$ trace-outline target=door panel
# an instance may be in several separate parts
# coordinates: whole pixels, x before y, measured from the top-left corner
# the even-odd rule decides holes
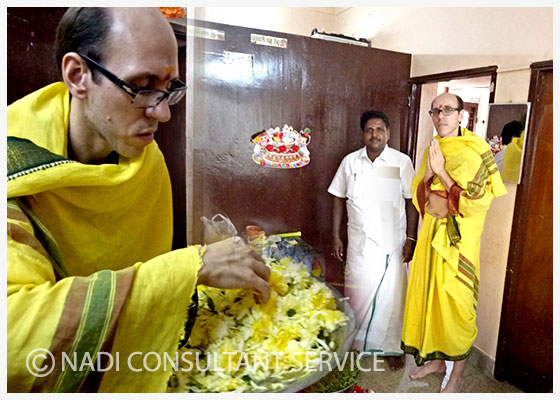
[[[172,118],[167,122],[159,125],[155,138],[164,156],[169,171],[172,188],[173,204],[173,249],[185,247],[187,243],[186,230],[187,217],[186,212],[186,160],[185,160],[187,148],[186,137],[186,96],[182,101],[171,107]],[[181,24],[170,21],[175,33],[178,44],[178,58],[180,79],[184,82],[186,82],[186,18],[182,18],[185,24]]]
[[[8,7],[7,12],[7,100],[8,105],[22,97],[44,86],[57,81],[61,81],[61,74],[57,66],[53,50],[56,28],[59,21],[66,9],[61,7],[38,8],[34,7]]]
[[[522,181],[518,188],[515,209],[502,311],[499,341],[495,370],[495,377],[500,380],[506,380],[528,392],[546,392],[552,389],[553,355],[553,209],[553,84],[552,62],[549,67],[544,67],[540,64],[533,70],[529,100],[532,105],[523,170]]]

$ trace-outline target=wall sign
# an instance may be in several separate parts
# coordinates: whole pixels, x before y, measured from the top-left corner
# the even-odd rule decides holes
[[[275,47],[283,48],[287,48],[287,38],[282,38],[270,36],[254,34],[251,34],[251,43]]]
[[[188,35],[205,39],[224,41],[225,39],[225,32],[223,31],[206,28],[196,26],[188,25],[187,30]]]

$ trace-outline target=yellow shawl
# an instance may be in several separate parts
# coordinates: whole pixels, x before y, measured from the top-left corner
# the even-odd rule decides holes
[[[201,262],[197,247],[171,251],[172,227],[172,206],[169,176],[161,153],[154,142],[138,157],[131,160],[120,156],[118,164],[88,165],[67,160],[67,134],[70,103],[68,90],[63,83],[55,83],[27,96],[8,107],[8,181],[7,185],[8,211],[7,274],[8,315],[8,391],[164,391],[171,370],[148,371],[141,356],[134,356],[128,364],[128,355],[134,352],[164,354],[176,351]],[[48,349],[54,356],[36,364],[52,372],[40,378],[31,374],[26,366],[29,353],[38,348]],[[88,365],[82,371],[62,370],[62,354],[78,358],[79,365],[89,355],[95,366]],[[104,372],[91,372],[97,368],[96,357],[99,351],[110,353],[114,361],[119,357],[120,363]],[[148,359],[148,366],[158,361],[153,357]]]

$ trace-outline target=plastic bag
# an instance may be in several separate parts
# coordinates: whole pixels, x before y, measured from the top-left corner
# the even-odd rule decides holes
[[[237,236],[237,231],[235,227],[229,218],[224,216],[221,214],[216,214],[210,219],[203,216],[200,218],[203,223],[204,227],[204,243],[208,244],[212,243],[226,239],[230,237]]]

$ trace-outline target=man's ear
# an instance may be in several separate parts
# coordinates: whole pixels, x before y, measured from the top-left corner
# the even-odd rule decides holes
[[[462,109],[461,111],[460,109],[459,116],[458,120],[460,124],[461,123],[464,117],[464,109]]]
[[[64,55],[61,67],[63,80],[73,97],[82,99],[87,97],[88,84],[91,80],[91,73],[84,59],[82,59],[76,52],[71,52]]]

